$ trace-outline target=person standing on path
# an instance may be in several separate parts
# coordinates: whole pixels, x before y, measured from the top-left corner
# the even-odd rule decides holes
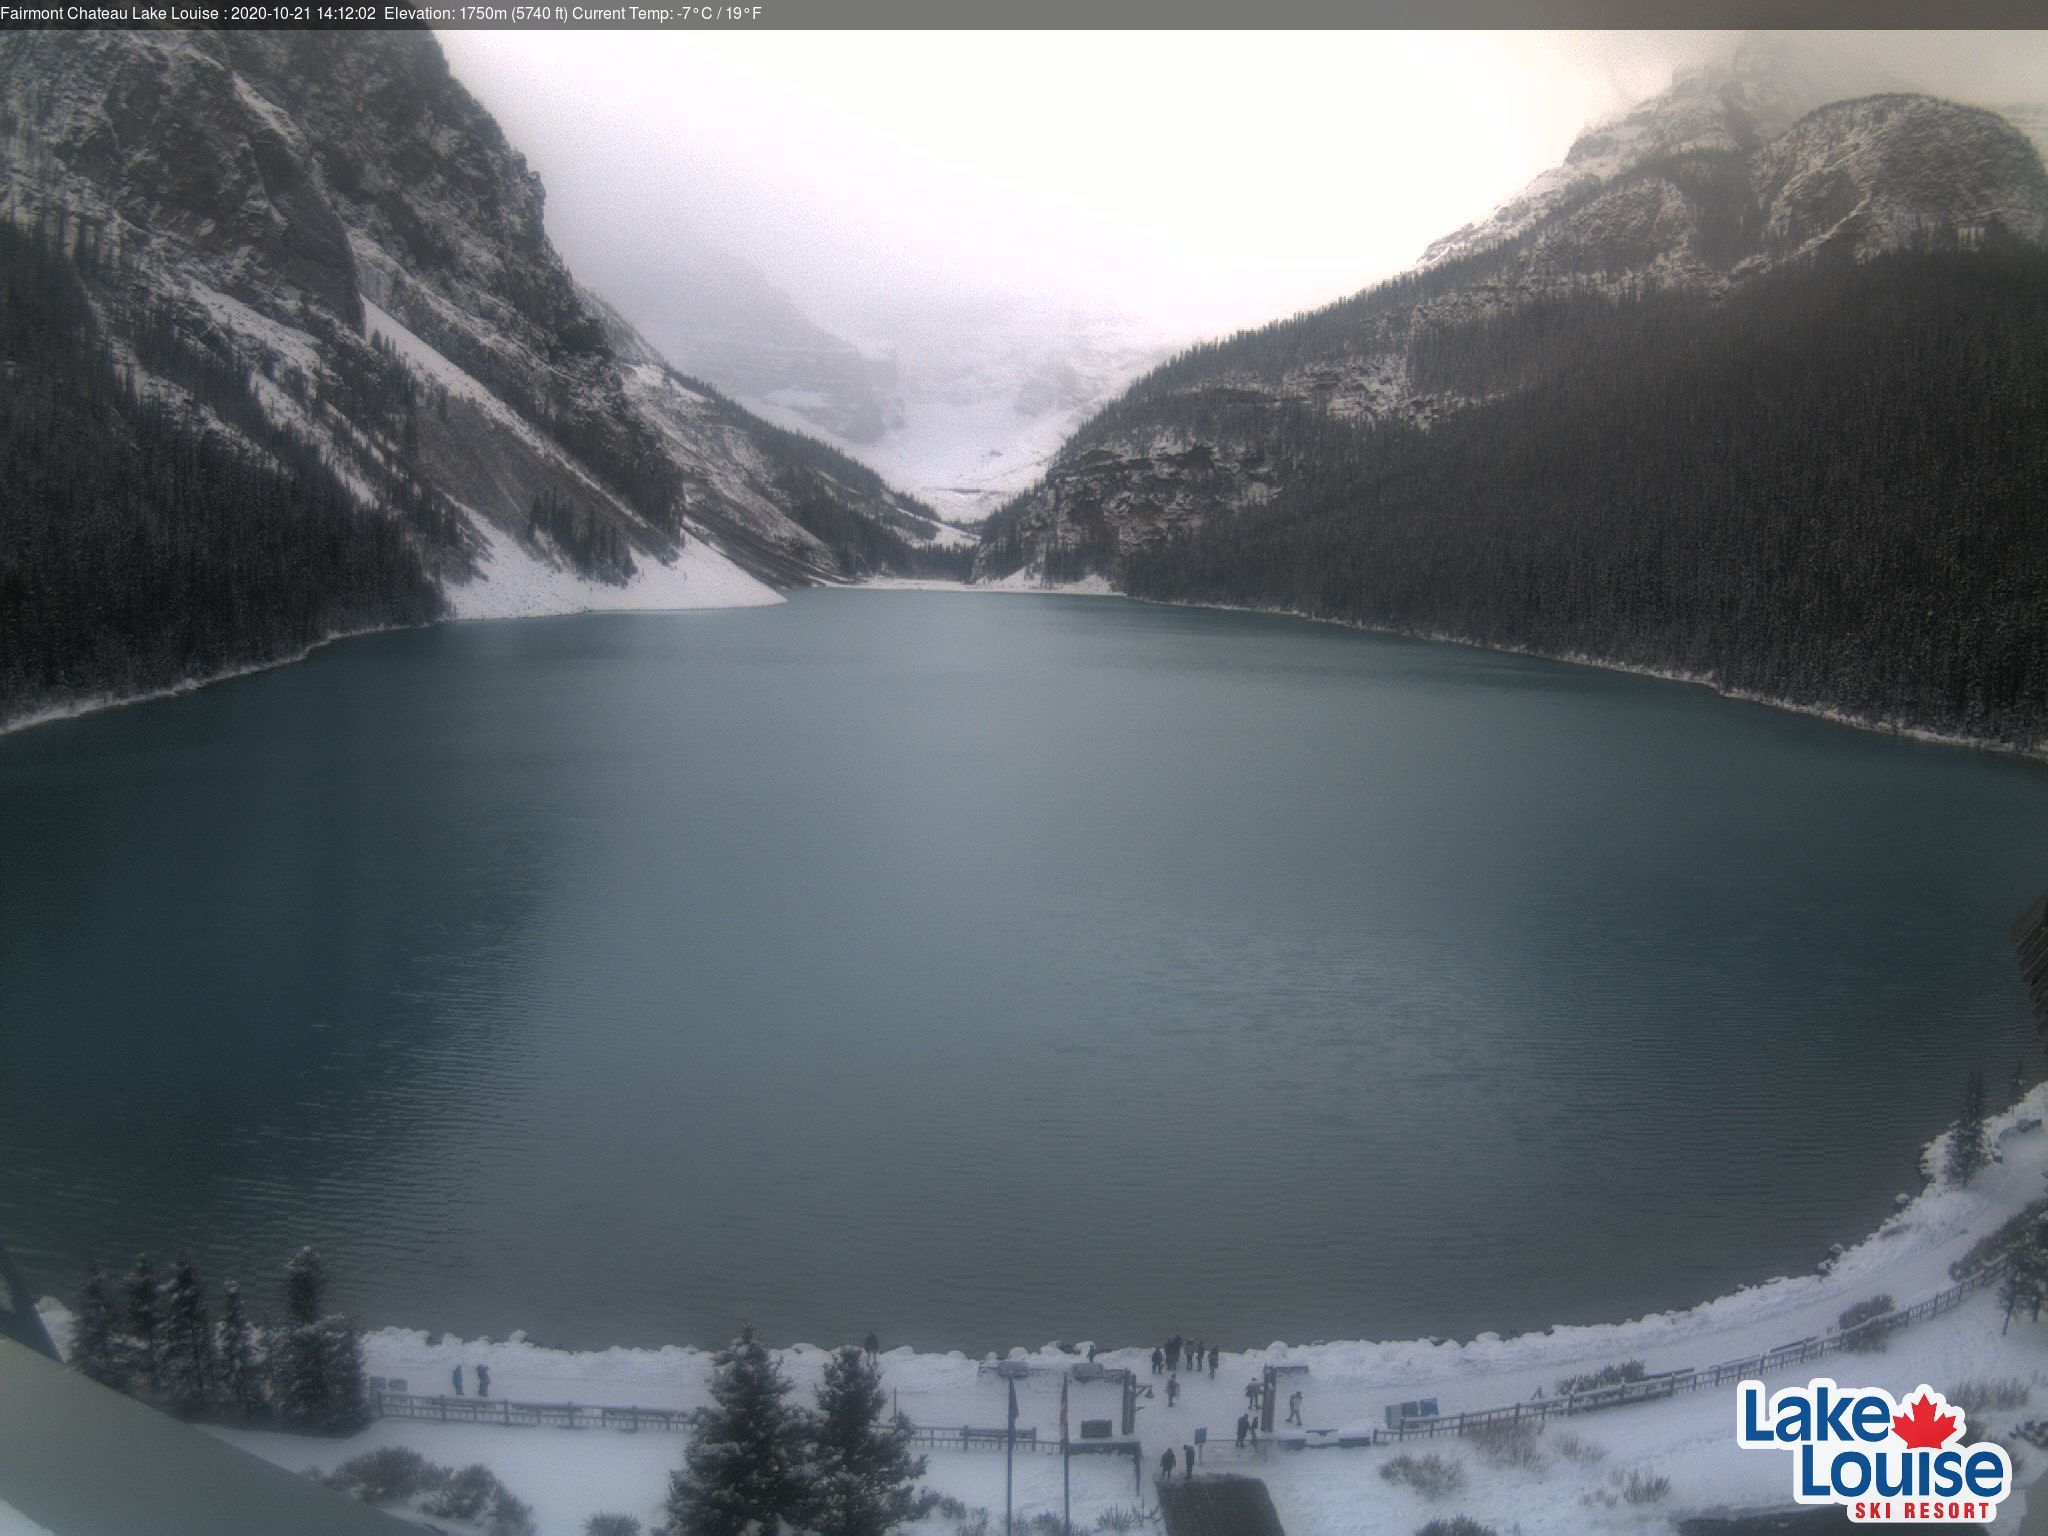
[[[454,1368],[451,1374],[454,1395],[459,1397],[464,1395],[463,1382],[463,1367],[459,1362]]]
[[[1236,1447],[1241,1450],[1245,1447],[1250,1423],[1247,1415],[1241,1413],[1236,1426]]]
[[[1176,1374],[1168,1377],[1167,1388],[1167,1403],[1170,1409],[1176,1405],[1180,1390],[1180,1385]]]
[[[1175,1464],[1175,1457],[1173,1449],[1169,1448],[1162,1453],[1161,1462],[1161,1483],[1171,1482]]]
[[[487,1397],[489,1392],[490,1378],[488,1366],[481,1363],[474,1368],[478,1389],[477,1396],[482,1397]]]
[[[1209,1378],[1213,1381],[1216,1377],[1220,1363],[1220,1349],[1212,1345],[1208,1352],[1208,1370]]]
[[[1151,1357],[1151,1369],[1153,1374],[1162,1374],[1164,1369],[1164,1354],[1161,1348],[1155,1347]]]
[[[1183,1445],[1182,1451],[1184,1466],[1184,1481],[1192,1479],[1195,1461],[1195,1447],[1189,1443]]]
[[[1182,1339],[1177,1335],[1169,1339],[1165,1346],[1165,1358],[1167,1369],[1169,1373],[1177,1370],[1182,1348]]]
[[[1290,1395],[1287,1423],[1296,1426],[1303,1426],[1301,1411],[1303,1396],[1302,1392],[1297,1391]]]

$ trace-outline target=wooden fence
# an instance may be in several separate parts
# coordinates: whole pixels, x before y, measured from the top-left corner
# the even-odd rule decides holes
[[[1850,1328],[1797,1340],[1762,1353],[1708,1367],[1667,1372],[1588,1391],[1429,1418],[1405,1419],[1394,1427],[1374,1430],[1374,1443],[1392,1443],[1409,1439],[1464,1434],[1473,1430],[1520,1422],[1542,1423],[1552,1417],[1569,1416],[1658,1399],[1753,1378],[1813,1361],[1840,1351],[1874,1346],[1886,1333],[1959,1307],[1970,1295],[1995,1283],[2003,1273],[2003,1263],[1995,1261],[1932,1297]]]
[[[373,1388],[370,1398],[374,1416],[438,1422],[505,1426],[676,1432],[687,1431],[695,1421],[696,1410],[580,1405],[572,1403],[530,1403],[501,1399],[398,1393]]]

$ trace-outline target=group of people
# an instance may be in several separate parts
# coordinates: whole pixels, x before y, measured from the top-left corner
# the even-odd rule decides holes
[[[487,1365],[479,1363],[474,1368],[477,1397],[489,1397],[490,1373]],[[458,1362],[451,1374],[454,1396],[464,1396],[464,1367]]]
[[[1172,1375],[1179,1371],[1184,1357],[1190,1372],[1200,1372],[1206,1363],[1208,1374],[1213,1380],[1220,1365],[1221,1350],[1214,1346],[1205,1346],[1201,1341],[1184,1341],[1181,1335],[1175,1335],[1153,1351],[1151,1358],[1152,1373]]]

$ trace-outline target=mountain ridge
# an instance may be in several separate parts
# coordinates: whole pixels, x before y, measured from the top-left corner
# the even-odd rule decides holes
[[[1747,87],[1736,133],[1713,126],[1729,96],[1700,92],[1699,76],[1625,116],[1633,157],[1596,133],[1579,143],[1611,158],[1600,175],[1538,178],[1538,193],[1440,243],[1417,269],[1330,306],[1186,352],[1142,378],[1066,443],[1045,479],[989,520],[976,579],[1031,584],[1089,578],[1137,596],[1265,608],[1698,677],[1739,692],[1945,732],[2032,741],[2048,734],[2048,701],[2030,667],[1980,689],[1990,650],[1968,638],[1935,648],[1970,680],[1945,695],[1904,671],[1872,690],[1852,657],[1832,657],[1833,675],[1789,655],[1795,647],[1701,617],[1727,594],[1684,575],[1688,561],[1712,563],[1727,590],[1755,586],[1740,560],[1743,516],[1761,544],[1794,506],[1821,505],[1812,482],[1861,483],[1865,458],[1919,482],[1923,467],[1854,416],[1858,348],[1937,344],[1911,316],[1915,280],[1946,306],[1977,277],[2032,314],[2028,277],[2048,239],[2048,176],[2028,139],[1996,114],[1905,92],[1824,103],[1793,115],[1797,92]],[[1737,341],[1795,375],[1830,370],[1839,404],[1802,394],[1811,441],[1770,436],[1774,480],[1744,488],[1760,501],[1715,521],[1711,555],[1700,528],[1666,528],[1640,557],[1657,601],[1623,592],[1608,549],[1583,548],[1566,532],[1569,507],[1546,503],[1547,543],[1501,521],[1503,506],[1534,507],[1520,478],[1537,471],[1511,439],[1538,427],[1583,434],[1588,458],[1604,458],[1628,402],[1602,394],[1601,375],[1625,372],[1643,393],[1683,379],[1676,430],[1632,417],[1637,465],[1581,487],[1583,514],[1622,546],[1687,498],[1673,482],[1666,502],[1624,504],[1613,487],[1631,475],[1663,486],[1695,438],[1740,420],[1767,434],[1742,401],[1774,383],[1733,359],[1710,382],[1694,355]],[[2039,423],[2009,393],[1970,421],[1954,399],[1928,398],[1926,408],[1995,479],[2001,540],[2025,510],[2013,477],[2039,485],[2048,453]],[[1985,355],[1941,354],[1956,378],[2048,360],[2031,326],[1964,305],[1954,313]],[[1531,582],[1569,589],[1595,583],[1576,626],[1518,594]],[[1825,311],[1808,357],[1769,347],[1755,317],[1803,327]],[[1444,500],[1432,512],[1388,494],[1395,473],[1437,483]],[[1892,538],[1931,538],[1916,511],[1888,502]],[[1926,391],[1888,354],[1874,367],[1916,399]],[[1826,288],[1847,283],[1872,310],[1867,318],[1829,302]],[[1474,477],[1447,461],[1454,444],[1502,478]],[[1939,601],[1983,598],[1964,571],[1946,566],[1959,584]],[[1565,485],[1582,466],[1553,456],[1540,473]],[[1857,564],[1849,546],[1814,545],[1814,558]],[[2048,576],[2022,548],[2013,555],[2031,586]],[[1760,93],[1776,103],[1783,126],[1745,104]],[[1609,417],[1587,417],[1572,401],[1608,399]]]

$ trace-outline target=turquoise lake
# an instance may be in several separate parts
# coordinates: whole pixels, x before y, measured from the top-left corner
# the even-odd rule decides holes
[[[579,1345],[722,1341],[744,1317],[777,1342],[882,1339],[936,1349],[1195,1335],[1224,1344],[1511,1331],[1667,1309],[1814,1263],[1877,1226],[1979,1067],[2002,1106],[2017,1062],[2043,1069],[2006,926],[2048,883],[2048,776],[2025,761],[1854,731],[1656,680],[1267,618],[1068,597],[819,590],[769,609],[458,625],[344,642],[286,669],[0,738],[0,1236],[37,1290],[70,1294],[85,1264],[188,1252],[274,1309],[284,1257],[312,1241],[359,1319]]]

